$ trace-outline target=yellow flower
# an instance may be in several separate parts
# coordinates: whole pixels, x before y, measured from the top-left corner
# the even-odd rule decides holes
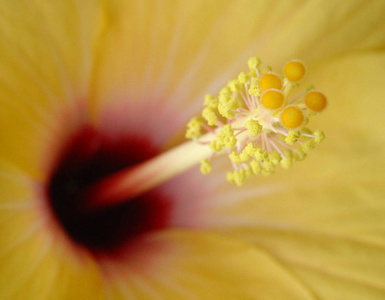
[[[385,67],[385,3],[381,1],[203,1],[44,0],[20,1],[0,0],[0,299],[383,299],[385,295],[385,203],[384,166],[385,144],[383,108],[383,82]],[[307,64],[307,79],[328,95],[330,104],[322,118],[314,118],[314,127],[324,129],[327,139],[303,162],[295,165],[289,170],[277,170],[275,176],[250,180],[241,189],[226,182],[227,159],[214,160],[211,173],[204,177],[199,174],[199,166],[111,210],[83,212],[78,204],[79,194],[87,184],[118,170],[149,158],[182,142],[186,122],[200,110],[205,93],[215,93],[244,68],[247,59],[255,54],[278,71],[290,58],[299,58]],[[174,163],[189,157],[176,157]]]

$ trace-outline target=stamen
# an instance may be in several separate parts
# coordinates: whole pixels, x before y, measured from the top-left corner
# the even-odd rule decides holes
[[[287,79],[292,82],[297,82],[301,80],[305,75],[306,71],[304,64],[301,61],[297,60],[293,60],[286,63],[286,64],[284,68],[284,72]]]
[[[212,167],[211,162],[207,159],[203,159],[201,162],[201,168],[200,166],[201,173],[206,175],[207,174],[211,173],[212,169]]]
[[[260,85],[263,90],[265,90],[272,89],[272,88],[280,90],[282,87],[282,80],[275,74],[271,72],[263,74],[260,80]]]
[[[321,130],[312,131],[305,127],[309,118],[324,110],[327,105],[326,96],[320,91],[308,88],[296,93],[297,97],[291,97],[291,91],[300,87],[297,82],[304,77],[306,70],[302,62],[295,60],[290,61],[285,65],[283,76],[273,73],[269,67],[260,68],[261,60],[255,56],[248,60],[249,72],[240,74],[221,89],[218,96],[206,95],[201,117],[193,117],[187,125],[186,138],[191,140],[142,164],[122,171],[89,188],[87,193],[85,206],[89,209],[97,209],[117,204],[146,191],[166,181],[200,163],[202,173],[209,176],[212,170],[211,160],[226,153],[233,170],[227,173],[227,180],[239,186],[243,185],[247,179],[261,173],[266,176],[273,174],[277,165],[286,168],[292,167],[293,160],[303,160],[311,149],[321,142],[325,136]]]
[[[208,126],[214,123],[214,117],[226,119],[227,125],[217,125],[211,130],[205,130],[210,133],[214,129],[217,133],[211,142],[210,147],[214,153],[220,154],[223,148],[227,148],[229,159],[235,171],[227,173],[227,179],[240,187],[248,178],[261,173],[267,176],[273,174],[277,165],[287,168],[292,167],[293,159],[302,160],[306,157],[307,153],[323,140],[324,134],[318,130],[313,132],[304,126],[309,122],[308,118],[323,110],[327,103],[326,97],[319,91],[308,88],[296,93],[296,97],[291,97],[291,91],[300,87],[298,83],[305,76],[306,70],[304,64],[298,60],[292,60],[285,64],[283,77],[272,72],[270,67],[260,68],[261,60],[255,57],[248,60],[250,72],[247,74],[243,72],[238,75],[237,79],[231,80],[220,92],[218,98],[211,96],[205,96],[210,102],[219,103],[217,109],[210,109],[210,117],[205,117]],[[207,161],[202,161],[202,173],[207,174]],[[208,115],[207,108],[202,111],[204,116]],[[187,129],[191,131],[190,122]]]
[[[284,109],[281,115],[281,121],[284,126],[290,129],[296,129],[301,127],[304,123],[305,118],[303,112],[298,108],[294,106],[289,106]]]
[[[327,100],[325,95],[321,92],[317,90],[313,90],[308,92],[305,98],[305,103],[308,108],[312,111],[318,113],[323,111],[327,106]]]
[[[280,90],[276,89],[269,89],[262,94],[262,104],[268,109],[275,110],[281,108],[284,103],[284,96],[282,92]]]
[[[200,136],[201,134],[201,130],[202,120],[199,118],[194,118],[190,120],[190,121],[187,125],[188,129],[186,132],[186,133],[185,137],[189,139],[192,138],[196,138]]]

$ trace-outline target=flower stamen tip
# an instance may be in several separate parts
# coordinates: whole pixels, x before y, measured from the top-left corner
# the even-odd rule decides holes
[[[202,174],[206,175],[210,173],[211,173],[212,169],[212,167],[211,163],[208,159],[204,159],[201,161],[201,165],[200,170]]]
[[[279,91],[282,87],[282,81],[280,77],[274,73],[273,72],[269,72],[262,75],[260,81],[260,85],[263,90],[274,89],[278,89]]]
[[[320,91],[316,90],[311,90],[306,94],[305,99],[305,103],[308,108],[312,111],[316,113],[322,112],[327,106],[327,99],[325,95]]]
[[[284,68],[284,73],[287,79],[292,82],[297,82],[304,78],[306,71],[306,69],[303,63],[299,60],[292,60],[287,63],[286,64]]]
[[[201,118],[193,118],[187,125],[186,137],[191,138],[212,151],[210,157],[204,157],[201,161],[201,172],[208,175],[212,170],[211,160],[216,156],[226,154],[234,170],[227,173],[227,180],[239,186],[243,185],[248,178],[261,174],[268,176],[274,174],[277,166],[287,169],[293,165],[294,160],[303,160],[309,152],[325,138],[324,132],[318,130],[312,131],[306,127],[310,118],[325,110],[327,103],[327,98],[321,91],[315,90],[313,86],[307,87],[296,93],[296,97],[291,95],[292,90],[300,88],[299,82],[305,77],[306,69],[303,63],[298,60],[290,60],[284,67],[283,75],[277,74],[266,67],[262,68],[260,59],[253,57],[248,60],[249,73],[242,72],[234,79],[229,81],[227,85],[221,89],[218,96],[206,95]]]
[[[281,117],[281,121],[284,126],[290,129],[297,129],[301,127],[304,123],[305,119],[303,111],[297,107],[293,106],[290,106],[285,108],[282,112]]]
[[[264,107],[268,109],[275,110],[281,108],[284,103],[284,94],[279,90],[274,88],[266,91],[262,94],[262,96],[261,100]]]

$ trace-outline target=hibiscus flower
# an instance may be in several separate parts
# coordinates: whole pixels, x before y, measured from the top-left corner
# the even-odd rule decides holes
[[[384,144],[382,106],[385,39],[384,1],[345,1],[341,2],[307,1],[89,1],[47,0],[17,1],[1,0],[0,5],[0,224],[0,299],[381,299],[385,297],[385,229]],[[303,85],[313,83],[328,96],[330,104],[325,114],[312,120],[312,127],[324,129],[327,139],[302,162],[268,177],[258,176],[238,187],[226,181],[227,160],[221,157],[213,161],[213,172],[204,177],[197,166],[118,204],[96,209],[80,206],[87,187],[112,174],[158,156],[183,143],[187,121],[200,112],[205,93],[217,93],[228,81],[245,68],[247,59],[255,54],[278,71],[289,59],[298,58],[307,64],[307,75]],[[165,169],[185,164],[190,154],[186,151],[167,161]]]

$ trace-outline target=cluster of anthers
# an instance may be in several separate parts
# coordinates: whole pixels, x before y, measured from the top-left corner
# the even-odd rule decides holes
[[[191,119],[187,126],[186,138],[194,140],[203,145],[209,146],[212,152],[211,157],[201,160],[201,173],[208,174],[212,171],[211,160],[220,153],[226,153],[235,169],[227,174],[227,180],[241,186],[248,178],[258,174],[269,175],[273,174],[277,165],[287,168],[291,167],[294,160],[302,160],[306,157],[307,153],[324,139],[324,133],[319,130],[312,131],[306,127],[309,118],[325,110],[328,100],[322,92],[313,88],[308,88],[298,92],[299,81],[303,80],[306,70],[304,64],[298,60],[291,60],[284,65],[283,76],[276,74],[268,67],[260,68],[261,62],[259,58],[253,57],[248,60],[249,73],[240,73],[236,79],[232,80],[222,89],[217,97],[206,95],[202,117],[196,117]],[[294,90],[298,90],[295,96],[291,97]]]

